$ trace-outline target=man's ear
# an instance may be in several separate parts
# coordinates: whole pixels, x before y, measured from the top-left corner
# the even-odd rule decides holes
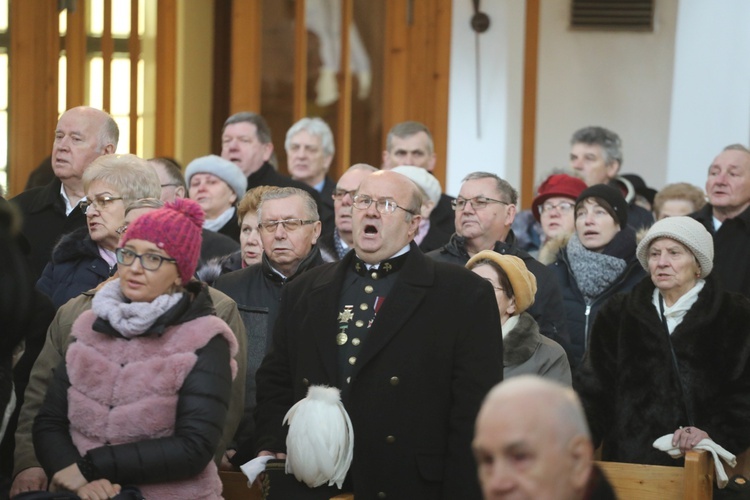
[[[102,155],[114,154],[116,150],[116,149],[115,145],[110,143],[105,146],[102,151]]]
[[[185,187],[181,186],[177,186],[175,190],[175,198],[185,198],[186,196],[186,191]]]
[[[427,164],[427,169],[429,172],[433,172],[436,164],[436,156],[434,152],[433,152]]]
[[[263,158],[264,162],[265,162],[269,161],[272,156],[274,149],[273,143],[269,141],[269,143],[263,145],[264,148],[263,153]]]
[[[593,446],[590,440],[583,435],[578,435],[571,440],[567,449],[568,457],[571,462],[570,479],[575,490],[583,490],[588,482],[591,472],[593,464]]]
[[[506,225],[507,227],[511,227],[514,220],[517,212],[517,208],[516,205],[511,204],[507,206],[506,215]]]
[[[609,179],[612,179],[617,176],[618,173],[620,169],[620,162],[616,160],[613,160],[612,162],[607,165],[606,166],[607,174]]]

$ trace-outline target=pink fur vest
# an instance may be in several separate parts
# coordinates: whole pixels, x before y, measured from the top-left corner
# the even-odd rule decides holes
[[[68,391],[68,414],[72,439],[81,454],[106,444],[113,445],[169,436],[174,432],[178,393],[197,360],[196,351],[207,344],[215,335],[222,335],[230,345],[232,378],[236,376],[237,365],[234,358],[238,350],[238,344],[232,332],[224,321],[214,316],[205,316],[166,329],[163,335],[138,337],[128,340],[93,331],[92,326],[96,318],[92,311],[86,311],[74,323],[71,334],[78,340],[71,344],[66,354],[67,369],[71,385]],[[138,485],[147,499],[221,499],[221,484],[215,464],[212,460],[201,473],[191,479],[157,484]]]

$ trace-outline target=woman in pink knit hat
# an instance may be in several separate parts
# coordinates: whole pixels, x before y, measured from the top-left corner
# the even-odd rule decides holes
[[[181,199],[138,218],[129,225],[116,252],[120,278],[107,283],[94,297],[91,310],[83,313],[74,323],[71,334],[73,341],[55,375],[34,425],[35,452],[50,478],[52,491],[73,491],[85,500],[115,497],[123,484],[138,486],[146,498],[171,499],[221,499],[221,483],[212,458],[220,438],[229,403],[232,379],[236,372],[237,343],[229,327],[216,316],[206,286],[192,279],[200,253],[203,212],[195,201]]]

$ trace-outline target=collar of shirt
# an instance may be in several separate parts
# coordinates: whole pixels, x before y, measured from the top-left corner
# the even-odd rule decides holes
[[[75,207],[71,205],[70,200],[65,190],[64,184],[61,183],[60,193],[64,201],[65,205],[65,210],[66,216],[69,216],[70,214],[78,205],[75,206]]]
[[[392,259],[400,256],[403,255],[408,252],[410,248],[410,244],[408,244],[395,254],[388,259]],[[379,267],[381,262],[379,262],[375,264],[369,264],[365,263],[366,269],[369,270],[375,269],[376,271]]]

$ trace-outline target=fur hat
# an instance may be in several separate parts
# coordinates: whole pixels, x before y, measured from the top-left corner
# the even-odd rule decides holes
[[[488,260],[498,265],[506,274],[510,282],[515,300],[516,310],[519,315],[533,305],[537,288],[537,284],[536,277],[527,268],[523,260],[515,256],[505,255],[489,250],[484,250],[474,255],[466,264],[466,268],[470,270],[476,267],[483,261]]]
[[[151,242],[164,251],[175,260],[182,283],[186,284],[194,275],[199,259],[202,240],[201,232],[204,220],[204,214],[199,204],[193,200],[177,198],[173,203],[166,203],[164,207],[147,213],[137,218],[129,225],[120,242],[121,248],[130,240],[137,239]]]
[[[439,181],[429,172],[423,168],[412,166],[397,166],[391,170],[407,177],[420,187],[426,194],[426,195],[436,206],[440,199],[442,191]]]
[[[660,238],[667,238],[675,240],[689,249],[693,254],[698,262],[701,272],[700,277],[704,278],[710,274],[713,266],[714,248],[712,236],[701,223],[688,216],[666,217],[653,224],[637,247],[636,254],[643,268],[648,272],[648,251],[651,243]]]
[[[586,189],[585,181],[567,174],[555,174],[550,176],[539,186],[537,196],[533,199],[531,208],[532,214],[537,221],[540,221],[540,206],[548,199],[554,197],[567,197],[575,201],[581,193]]]
[[[603,207],[610,213],[622,229],[626,227],[628,218],[628,205],[620,190],[605,184],[598,184],[589,187],[582,191],[576,200],[576,211],[581,204],[585,199],[594,197],[603,200],[608,206]]]
[[[247,189],[247,178],[239,167],[235,164],[216,155],[209,155],[201,157],[195,159],[189,163],[185,172],[186,183],[189,188],[192,176],[201,173],[206,173],[214,175],[228,184],[235,193],[238,200],[242,199]]]

